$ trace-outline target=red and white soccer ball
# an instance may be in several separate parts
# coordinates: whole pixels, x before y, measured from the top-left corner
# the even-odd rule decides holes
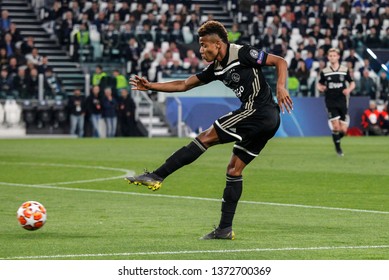
[[[17,218],[19,223],[24,229],[33,231],[38,229],[42,227],[45,223],[47,218],[47,213],[45,208],[41,203],[34,201],[27,201],[22,204],[19,208],[17,212]]]

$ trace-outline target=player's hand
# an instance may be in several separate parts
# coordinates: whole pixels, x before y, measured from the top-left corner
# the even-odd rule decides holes
[[[344,90],[342,91],[345,96],[348,96],[349,95],[351,91],[347,88],[344,88],[346,89],[342,89]]]
[[[285,112],[285,108],[288,113],[290,113],[293,109],[293,102],[286,88],[283,87],[277,88],[277,96],[278,104],[283,114]]]
[[[323,93],[327,88],[325,85],[319,84],[318,83],[317,87],[319,91],[319,92]]]
[[[146,78],[142,77],[140,77],[136,75],[135,77],[131,78],[129,83],[133,86],[132,89],[133,90],[138,90],[145,91],[151,88],[151,84]]]

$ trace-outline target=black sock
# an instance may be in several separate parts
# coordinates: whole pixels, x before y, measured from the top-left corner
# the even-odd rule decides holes
[[[333,141],[335,145],[336,149],[340,149],[340,140],[341,138],[338,131],[333,131],[332,134]]]
[[[183,166],[191,163],[194,161],[206,151],[206,147],[202,144],[198,138],[195,138],[192,142],[178,150],[174,153],[166,160],[164,164],[154,171],[155,174],[163,178],[165,178]]]
[[[221,215],[221,219],[219,224],[219,228],[223,229],[232,226],[232,222],[234,217],[236,208],[239,200],[242,193],[243,180],[242,176],[233,176],[227,175],[226,182],[226,186],[224,190],[221,210],[222,214]]]

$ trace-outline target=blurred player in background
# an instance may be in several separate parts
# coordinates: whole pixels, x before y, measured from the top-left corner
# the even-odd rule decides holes
[[[329,65],[322,70],[320,74],[320,78],[317,87],[320,92],[325,94],[325,102],[328,114],[329,124],[330,128],[332,131],[332,136],[336,151],[339,156],[344,156],[341,146],[341,138],[346,135],[349,123],[348,108],[349,98],[350,94],[355,87],[355,83],[350,74],[346,66],[340,65],[339,61],[340,57],[340,51],[335,48],[331,48],[328,52]]]

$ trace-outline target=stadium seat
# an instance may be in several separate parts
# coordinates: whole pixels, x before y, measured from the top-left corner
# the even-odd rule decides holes
[[[189,27],[187,26],[183,26],[182,29],[184,40],[186,44],[189,44],[193,42],[193,35]]]
[[[12,99],[9,99],[5,101],[4,109],[5,115],[5,121],[8,126],[18,125],[21,119],[21,109],[19,105],[17,104],[16,100]]]
[[[4,120],[4,108],[2,104],[0,102],[0,126],[3,124]]]

